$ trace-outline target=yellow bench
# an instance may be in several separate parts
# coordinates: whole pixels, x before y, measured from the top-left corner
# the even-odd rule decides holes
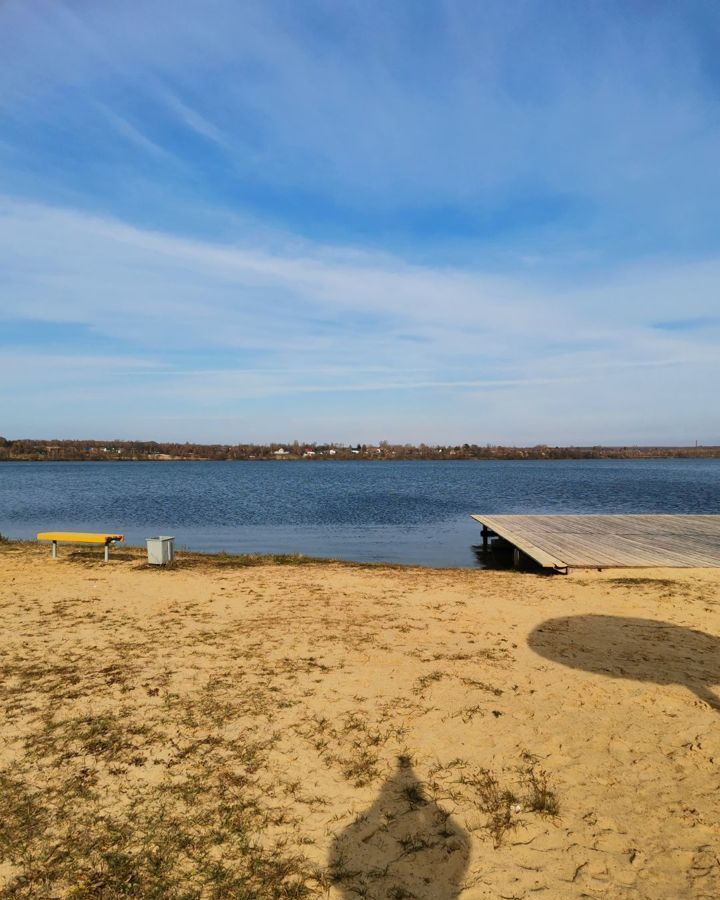
[[[57,559],[57,548],[58,542],[90,544],[104,544],[104,558],[107,563],[109,556],[109,549],[111,545],[124,540],[124,536],[115,534],[82,533],[64,532],[47,532],[36,534],[39,541],[52,541],[52,557]]]

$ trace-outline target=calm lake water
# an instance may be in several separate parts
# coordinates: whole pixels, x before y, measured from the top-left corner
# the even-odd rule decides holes
[[[121,531],[129,544],[141,544],[152,534],[173,534],[178,546],[207,551],[296,553],[365,561],[386,561],[441,566],[477,566],[472,547],[479,542],[479,526],[468,518],[471,513],[720,513],[720,460],[348,462],[222,462],[0,463],[0,534],[27,539],[40,530]]]

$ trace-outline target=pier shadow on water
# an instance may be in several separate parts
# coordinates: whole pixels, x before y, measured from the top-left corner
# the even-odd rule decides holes
[[[352,900],[363,897],[373,900],[412,898],[419,900],[455,900],[460,894],[469,859],[469,836],[440,805],[428,798],[408,758],[399,756],[395,771],[385,782],[372,806],[336,837],[330,850],[329,867],[332,878],[342,897]]]
[[[582,615],[556,618],[544,621],[533,630],[528,639],[529,646],[541,656],[569,667],[612,677],[652,682],[661,685],[679,684],[684,686],[720,713],[720,696],[709,689],[720,684],[720,637],[690,628],[658,620],[600,615]]]
[[[486,550],[481,544],[479,545],[471,545],[470,549],[478,566],[485,569],[497,569],[504,570],[514,568],[513,551],[512,545],[503,542],[493,541]],[[521,568],[525,570],[548,575],[549,571],[544,570],[531,558],[523,554]]]

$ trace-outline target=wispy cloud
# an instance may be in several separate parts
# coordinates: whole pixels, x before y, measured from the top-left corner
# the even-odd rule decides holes
[[[697,316],[690,318],[679,318],[661,321],[653,323],[653,327],[660,330],[673,332],[692,331],[701,331],[706,329],[717,328],[720,324],[720,316]]]
[[[226,137],[220,129],[197,111],[170,91],[162,90],[160,94],[161,99],[186,127],[202,137],[224,148],[228,148],[228,142]]]
[[[148,173],[119,161],[111,149],[120,123],[108,121],[107,133],[92,136],[93,178],[72,168],[82,150],[94,103],[103,103],[120,118],[125,133],[184,159],[184,171],[152,172],[153,187],[167,199],[144,213],[162,227],[179,214],[173,193],[188,199],[183,228],[192,227],[192,208],[197,203],[246,212],[312,237],[392,244],[415,253],[439,242],[441,251],[473,256],[480,242],[501,259],[552,260],[621,258],[657,250],[685,254],[718,239],[713,198],[720,186],[715,160],[720,149],[720,127],[714,114],[718,85],[707,59],[707,34],[720,26],[720,12],[708,6],[700,16],[668,4],[641,18],[621,3],[554,11],[538,0],[516,4],[456,2],[419,5],[235,3],[215,0],[211,11],[161,0],[136,4],[75,4],[39,0],[0,8],[0,102],[6,110],[6,130],[13,142],[36,155],[39,143],[53,139],[48,156],[67,187],[138,215],[129,190],[122,204],[112,179],[145,181]],[[206,153],[178,134],[178,126],[207,143]]]
[[[601,440],[600,430],[633,410],[656,421],[658,438],[666,433],[667,402],[693,379],[708,387],[720,373],[717,346],[696,333],[663,331],[647,324],[647,297],[657,312],[677,307],[676,284],[684,284],[699,315],[712,308],[720,280],[720,265],[711,263],[619,270],[579,289],[448,267],[412,265],[396,257],[274,237],[267,245],[249,237],[233,244],[186,239],[67,209],[45,207],[6,199],[0,203],[0,242],[7,256],[3,265],[4,295],[14,300],[0,311],[6,322],[22,319],[21,340],[27,354],[34,321],[38,324],[33,370],[59,395],[101,396],[102,388],[78,374],[91,370],[112,375],[115,396],[142,433],[149,425],[159,402],[169,414],[183,408],[191,418],[201,409],[236,415],[251,408],[257,428],[270,438],[289,414],[315,422],[319,409],[339,410],[344,403],[352,405],[359,427],[380,428],[387,410],[402,407],[411,395],[414,420],[386,418],[415,437],[441,440],[445,431],[480,439],[489,427],[511,434],[525,429],[544,439],[576,436],[577,420],[572,408],[601,407],[603,425],[579,436]],[[708,409],[703,389],[695,390],[682,411],[697,431]],[[63,357],[50,350],[54,332],[69,341],[78,329],[78,356]],[[108,430],[119,405],[92,413]],[[34,381],[18,388],[20,397],[34,394]],[[113,348],[105,363],[92,346]],[[18,363],[6,346],[6,372]],[[421,341],[397,340],[411,333]]]
[[[169,159],[171,154],[145,135],[141,130],[129,121],[108,108],[103,104],[98,104],[99,110],[111,127],[120,135],[139,148],[153,155]]]

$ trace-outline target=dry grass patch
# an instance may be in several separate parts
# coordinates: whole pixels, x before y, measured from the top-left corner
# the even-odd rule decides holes
[[[448,796],[463,809],[480,813],[483,818],[478,825],[471,829],[489,834],[496,848],[501,846],[507,833],[526,823],[527,816],[535,814],[553,819],[560,815],[560,805],[556,791],[550,784],[550,776],[539,764],[537,756],[524,752],[521,756],[521,762],[498,773],[487,768],[474,766],[464,759],[458,758],[444,765],[438,764],[430,770],[430,782],[434,793],[439,796]]]
[[[0,772],[4,810],[0,832],[0,857],[15,870],[0,893],[4,898],[50,896],[89,898],[141,897],[146,898],[246,897],[295,898],[314,896],[321,874],[298,852],[286,847],[281,837],[270,837],[271,832],[298,827],[284,798],[284,785],[273,781],[267,759],[276,736],[261,736],[260,729],[249,727],[233,738],[222,727],[236,717],[236,708],[228,710],[206,689],[195,698],[159,705],[159,715],[145,723],[138,707],[71,716],[45,709],[40,725],[25,738],[21,759]]]

